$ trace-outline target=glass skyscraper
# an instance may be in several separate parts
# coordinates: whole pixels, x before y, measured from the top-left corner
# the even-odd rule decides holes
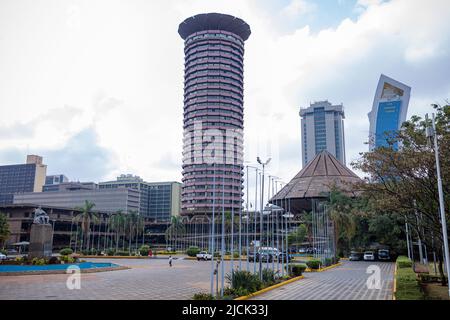
[[[376,92],[372,110],[368,115],[370,123],[369,142],[369,146],[371,151],[378,147],[389,145],[389,139],[394,138],[396,133],[400,129],[402,124],[406,119],[410,96],[411,88],[406,85],[384,75],[381,75]],[[397,142],[392,145],[393,149],[398,149]]]
[[[332,154],[342,163],[346,163],[345,153],[344,130],[343,120],[345,116],[343,109],[343,105],[333,105],[327,101],[320,101],[311,104],[309,108],[300,109],[301,122],[302,166],[305,167],[308,162],[315,158],[315,156],[324,150],[326,150]]]
[[[183,168],[182,215],[196,215],[211,214],[213,207],[220,211],[224,205],[226,212],[238,212],[242,204],[243,172],[243,73],[244,42],[249,38],[251,32],[249,25],[241,19],[229,15],[214,13],[208,13],[190,17],[180,24],[178,31],[185,43],[184,122],[183,155]]]

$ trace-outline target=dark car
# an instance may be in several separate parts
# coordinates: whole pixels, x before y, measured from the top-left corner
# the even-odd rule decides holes
[[[248,254],[248,258],[250,262],[254,262],[257,261],[257,257],[255,260],[255,254],[254,250],[249,250]],[[258,255],[258,253],[256,253],[256,258]]]
[[[363,256],[362,253],[356,252],[351,252],[350,256],[349,257],[349,261],[358,261],[362,260]]]
[[[379,250],[378,251],[378,260],[383,261],[390,261],[391,259],[389,252],[390,251],[385,249],[381,249]]]
[[[278,261],[281,262],[291,262],[293,258],[291,257],[293,256],[285,253],[280,253],[278,256]]]

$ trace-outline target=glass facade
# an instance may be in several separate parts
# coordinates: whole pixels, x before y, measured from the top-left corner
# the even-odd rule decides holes
[[[36,172],[36,164],[21,164],[19,165],[12,165],[0,166],[0,204],[12,204],[13,198],[13,193],[33,192],[34,188]]]
[[[375,137],[375,147],[387,147],[389,137],[393,137],[400,127],[399,120],[400,122],[401,101],[390,101],[388,102],[383,102],[379,103],[377,118],[376,130]],[[396,142],[392,145],[394,149],[398,149],[398,145]]]

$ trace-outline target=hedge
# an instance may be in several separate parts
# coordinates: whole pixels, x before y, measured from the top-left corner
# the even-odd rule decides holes
[[[306,264],[308,267],[308,268],[316,270],[317,269],[319,269],[322,263],[320,260],[310,260],[306,262]]]
[[[397,268],[401,269],[402,268],[412,268],[413,264],[412,260],[405,256],[399,256],[396,261],[397,267]]]
[[[395,295],[397,300],[420,300],[424,299],[424,295],[418,282],[416,274],[412,268],[398,268],[397,271],[396,280],[397,286]]]
[[[308,267],[304,264],[290,264],[289,267],[290,271],[290,275],[291,275],[295,277],[301,276],[306,269]]]

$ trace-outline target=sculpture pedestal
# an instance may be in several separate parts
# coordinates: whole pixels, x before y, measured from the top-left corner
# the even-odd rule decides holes
[[[31,227],[30,240],[29,251],[28,258],[48,258],[52,256],[53,232],[52,225],[48,224],[33,224]]]

